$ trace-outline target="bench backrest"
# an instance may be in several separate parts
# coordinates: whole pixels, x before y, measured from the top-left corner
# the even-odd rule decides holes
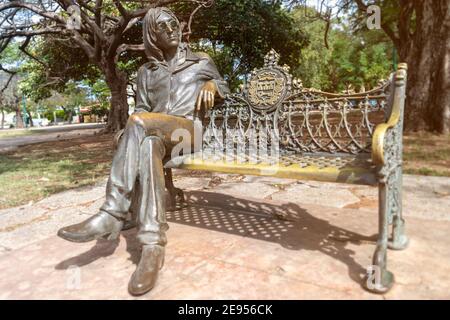
[[[300,81],[293,79],[287,66],[278,66],[279,55],[272,49],[266,56],[264,67],[253,71],[241,92],[227,96],[224,102],[211,110],[206,117],[206,130],[204,136],[204,149],[218,149],[233,148],[240,150],[251,148],[255,141],[267,143],[269,147],[277,147],[283,153],[346,153],[355,154],[370,153],[374,129],[376,125],[385,121],[391,112],[390,94],[392,80],[381,81],[378,88],[366,92],[350,94],[333,94],[303,87]]]

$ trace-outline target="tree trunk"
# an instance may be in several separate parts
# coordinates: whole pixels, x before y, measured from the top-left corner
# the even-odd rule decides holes
[[[406,61],[409,67],[408,74],[407,104],[405,111],[405,129],[412,131],[424,130],[447,134],[450,133],[450,5],[448,0],[429,1],[417,1],[415,5],[416,17],[416,31],[411,41],[400,41],[399,53],[402,61]]]
[[[5,115],[4,107],[2,105],[1,110],[2,115],[1,124],[1,129],[4,129]]]
[[[118,70],[114,65],[110,65],[105,68],[105,79],[108,86],[111,92],[111,104],[108,116],[108,120],[106,130],[108,132],[117,132],[125,127],[128,119],[128,113],[129,107],[127,99],[127,76],[125,72]]]
[[[24,128],[24,124],[22,115],[21,110],[20,104],[17,104],[16,113],[16,128]]]
[[[68,123],[71,124],[72,124],[73,120],[73,110],[71,109],[69,110],[68,119]]]

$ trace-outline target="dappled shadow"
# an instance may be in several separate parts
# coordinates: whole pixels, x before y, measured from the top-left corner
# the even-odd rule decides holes
[[[187,192],[187,199],[190,205],[180,210],[167,213],[167,221],[172,222],[256,239],[278,243],[283,247],[292,250],[308,250],[321,252],[347,265],[349,276],[359,284],[366,273],[366,269],[354,260],[355,251],[346,248],[349,243],[359,245],[364,242],[376,242],[376,236],[367,236],[335,226],[325,220],[315,217],[306,210],[295,203],[290,203],[278,205],[238,198],[227,195],[197,191]]]
[[[290,250],[307,250],[321,252],[347,265],[349,277],[360,285],[366,272],[365,268],[355,261],[355,252],[346,246],[350,243],[358,245],[364,242],[376,243],[376,236],[367,236],[336,226],[325,220],[315,217],[305,209],[294,203],[290,203],[278,205],[260,201],[243,199],[223,194],[197,191],[193,191],[186,194],[187,201],[189,205],[181,210],[168,212],[166,214],[168,222],[176,223],[221,232],[276,243]],[[55,268],[59,270],[68,268],[72,266],[85,266],[99,259],[112,255],[118,247],[120,240],[112,241],[100,240],[88,251],[59,263]],[[140,261],[141,247],[136,238],[136,229],[121,232],[126,241],[126,249],[130,256],[129,258],[135,265]]]

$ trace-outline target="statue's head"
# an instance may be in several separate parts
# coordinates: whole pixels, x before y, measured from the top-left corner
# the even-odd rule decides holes
[[[182,35],[179,21],[172,11],[167,8],[161,7],[151,8],[147,13],[144,19],[143,32],[144,44],[147,56],[151,59],[151,57],[160,61],[164,59],[163,52],[178,47],[181,41],[181,37]]]

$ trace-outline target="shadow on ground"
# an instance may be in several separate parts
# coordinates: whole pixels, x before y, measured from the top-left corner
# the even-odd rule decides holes
[[[313,216],[308,211],[293,203],[275,205],[265,202],[253,201],[222,194],[195,191],[187,193],[187,201],[190,205],[180,210],[166,213],[168,222],[174,223],[266,241],[270,241],[290,250],[308,250],[321,252],[345,264],[348,268],[348,273],[352,280],[360,284],[366,272],[365,268],[355,261],[354,256],[355,252],[345,247],[350,243],[357,245],[368,242],[376,243],[376,235],[368,237],[333,225],[327,221]],[[99,240],[89,251],[61,262],[55,268],[59,270],[64,270],[75,265],[81,267],[89,264],[101,258],[107,257],[113,254],[118,246],[120,240],[113,241]],[[135,264],[139,263],[140,253],[140,247],[136,237],[136,229],[122,232],[126,240],[130,259]]]

